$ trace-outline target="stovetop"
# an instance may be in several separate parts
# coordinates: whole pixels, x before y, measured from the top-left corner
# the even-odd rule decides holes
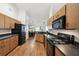
[[[71,35],[62,33],[58,33],[58,35],[54,37],[55,36],[48,36],[48,41],[51,41],[53,45],[54,44],[71,44],[72,42],[72,45],[74,41],[74,37]]]
[[[51,41],[52,44],[70,44],[67,42],[65,42],[59,39],[48,39],[49,43]]]

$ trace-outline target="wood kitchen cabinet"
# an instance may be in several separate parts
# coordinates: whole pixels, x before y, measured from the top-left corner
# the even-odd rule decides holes
[[[14,49],[14,48],[18,46],[18,35],[14,35],[14,36],[7,38],[6,38],[2,40],[0,40],[0,56],[5,56],[6,55]]]
[[[15,23],[20,24],[21,24],[21,22],[17,20],[7,16],[5,16],[5,28],[6,28],[10,29],[15,28]]]
[[[3,52],[4,50],[4,55],[7,55],[9,52],[9,47],[10,43],[9,45],[10,39],[8,38],[7,37],[4,41],[3,39],[4,43],[4,48]]]
[[[66,4],[55,13],[53,17],[52,15],[53,19],[53,21],[63,16],[66,16],[66,27],[65,25],[66,28],[64,29],[79,29],[79,3],[69,3],[67,4]],[[51,22],[49,18],[48,23],[49,24],[53,25],[52,24],[52,20]]]
[[[65,5],[61,8],[59,8],[61,9],[57,11],[54,15],[54,20],[55,20],[61,17],[62,15],[63,17],[66,13],[66,5]]]
[[[4,49],[5,45],[3,40],[1,40],[0,43],[0,56],[3,56],[4,54],[4,53],[5,47]]]
[[[0,56],[3,56],[9,53],[9,39],[8,38],[5,40],[1,40],[0,43]]]
[[[79,29],[79,4],[77,3],[69,3],[71,4],[66,4],[66,28],[69,29],[77,29],[75,28]]]
[[[5,16],[5,28],[11,29],[13,25],[12,22],[12,18],[11,18],[7,16]]]
[[[4,15],[0,13],[0,28],[4,28]]]
[[[55,49],[55,56],[64,56],[64,55],[56,46]]]
[[[47,50],[46,48],[47,52],[47,55],[50,56],[54,56],[53,48],[54,48],[48,41],[47,43]]]
[[[44,43],[44,35],[42,34],[35,34],[36,38],[36,41],[42,43]]]
[[[21,24],[21,22],[17,20],[16,21],[17,24]]]
[[[15,19],[8,16],[1,13],[0,14],[0,22],[1,20],[0,24],[0,28],[7,29],[13,29],[15,27],[15,23],[20,24],[21,24],[21,22]]]
[[[11,37],[10,38],[10,45],[9,48],[10,46],[9,50],[11,51],[16,47],[18,46],[18,35]]]
[[[52,15],[52,17],[48,19],[48,26],[51,26],[53,19],[54,21],[53,17]]]

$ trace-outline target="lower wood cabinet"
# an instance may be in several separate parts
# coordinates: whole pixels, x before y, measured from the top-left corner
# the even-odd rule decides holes
[[[9,45],[10,39],[8,37],[5,41],[4,39],[4,55],[7,55],[9,52],[9,47],[10,43]]]
[[[53,56],[54,55],[53,51],[53,47],[48,41],[47,43],[47,55],[49,56]]]
[[[9,48],[10,46],[9,51],[11,51],[16,47],[18,46],[18,36],[14,36],[10,38],[10,43]]]
[[[0,56],[4,56],[8,54],[10,52],[16,47],[18,46],[18,35],[14,35],[14,36],[1,40],[0,41]]]
[[[44,35],[40,34],[35,34],[36,36],[36,40],[37,42],[44,43]]]
[[[5,45],[3,40],[1,41],[0,42],[0,56],[3,56],[4,55]]]
[[[64,55],[59,49],[55,47],[55,56],[64,56]]]

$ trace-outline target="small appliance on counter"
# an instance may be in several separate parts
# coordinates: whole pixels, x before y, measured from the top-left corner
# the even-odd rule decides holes
[[[21,45],[25,43],[26,41],[26,34],[25,29],[25,25],[21,24],[15,24],[15,29],[12,29],[12,34],[18,34],[19,36],[19,40],[18,44]]]

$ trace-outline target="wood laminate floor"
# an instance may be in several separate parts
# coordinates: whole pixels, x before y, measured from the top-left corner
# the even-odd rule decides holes
[[[26,43],[22,45],[15,48],[12,52],[7,55],[9,56],[46,56],[46,51],[43,44],[40,43],[35,41],[35,38],[32,37],[28,39]]]

